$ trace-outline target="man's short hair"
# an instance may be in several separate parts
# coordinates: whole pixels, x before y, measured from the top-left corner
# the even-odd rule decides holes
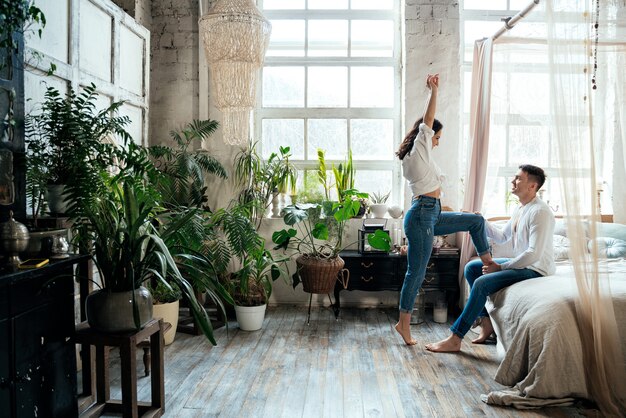
[[[545,182],[546,178],[546,174],[542,168],[532,165],[528,164],[524,164],[517,167],[529,175],[528,176],[530,180],[538,184],[537,191],[541,188]]]

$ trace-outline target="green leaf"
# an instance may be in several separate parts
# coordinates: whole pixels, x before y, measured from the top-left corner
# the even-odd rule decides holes
[[[276,250],[279,249],[287,249],[291,238],[295,237],[296,233],[295,229],[284,230],[274,232],[272,235],[272,242],[279,245],[273,248]]]
[[[329,236],[329,233],[328,228],[325,224],[321,223],[317,223],[311,232],[314,238],[322,240],[327,240]]]
[[[391,247],[391,239],[388,233],[378,228],[374,233],[367,234],[367,240],[370,246],[376,249],[385,251],[389,251]]]
[[[302,210],[295,206],[288,206],[283,209],[284,215],[283,219],[286,225],[292,226],[307,219],[308,219],[308,214],[306,210]]]

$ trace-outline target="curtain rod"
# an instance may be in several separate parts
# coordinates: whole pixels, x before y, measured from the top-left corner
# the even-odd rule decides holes
[[[500,29],[492,36],[492,40],[494,41],[507,31],[513,28],[518,21],[522,19],[535,7],[539,4],[540,0],[534,0],[527,6],[522,10],[512,17],[504,19],[504,26]]]

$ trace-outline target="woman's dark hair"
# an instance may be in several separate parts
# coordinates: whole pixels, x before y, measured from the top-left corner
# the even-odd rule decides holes
[[[401,161],[410,151],[413,147],[414,142],[417,135],[419,131],[419,125],[423,122],[423,118],[419,118],[414,124],[412,129],[408,132],[401,144],[396,154]],[[441,130],[443,127],[442,123],[438,120],[434,118],[433,126],[432,128],[435,133]]]

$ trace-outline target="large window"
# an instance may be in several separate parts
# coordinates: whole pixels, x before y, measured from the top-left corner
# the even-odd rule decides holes
[[[533,164],[544,168],[548,175],[548,181],[543,187],[542,196],[555,211],[559,210],[560,202],[556,153],[546,125],[549,117],[547,56],[541,51],[536,54],[525,52],[521,54],[513,48],[495,48],[493,65],[489,162],[487,173],[483,211],[489,215],[509,214],[515,206],[516,200],[510,193],[512,179],[521,164]],[[463,108],[463,142],[469,144],[469,121],[472,61],[474,41],[492,35],[503,26],[502,19],[512,16],[529,4],[529,0],[500,0],[487,2],[475,0],[464,0],[462,16],[462,33],[464,44],[463,81],[464,85]],[[534,11],[514,27],[515,36],[531,36],[546,39],[541,14]]]
[[[300,190],[322,189],[315,179],[318,147],[325,150],[327,167],[343,162],[351,149],[356,170],[356,188],[368,192],[392,192],[391,200],[399,201],[401,194],[401,175],[394,153],[400,140],[400,95],[401,89],[399,0],[259,0],[259,6],[272,24],[272,34],[263,70],[261,90],[255,121],[255,136],[260,139],[259,150],[265,158],[282,146],[290,146],[293,161],[302,172]]]

